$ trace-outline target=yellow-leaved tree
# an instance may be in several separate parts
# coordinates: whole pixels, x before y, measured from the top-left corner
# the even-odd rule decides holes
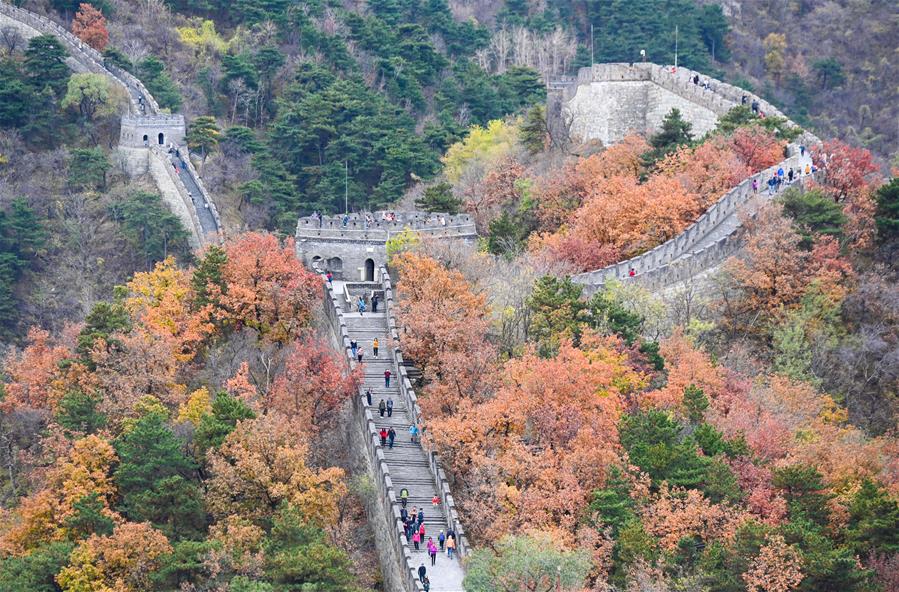
[[[479,165],[485,170],[491,165],[509,156],[518,143],[519,127],[519,121],[491,120],[486,128],[476,125],[471,127],[465,139],[450,146],[442,160],[444,164],[444,173],[448,180],[454,183],[459,181],[466,169],[474,165]]]

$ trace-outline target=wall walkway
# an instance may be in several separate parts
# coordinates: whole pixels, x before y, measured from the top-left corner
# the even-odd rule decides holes
[[[352,367],[357,366],[350,353],[350,340],[355,340],[364,350],[364,382],[354,402],[354,415],[359,429],[364,436],[365,456],[374,477],[378,503],[373,505],[378,515],[369,517],[378,544],[382,567],[388,589],[415,592],[423,590],[416,573],[420,565],[425,564],[432,591],[461,592],[464,573],[459,557],[450,560],[445,553],[438,553],[436,565],[432,567],[423,543],[417,552],[404,536],[400,513],[399,494],[404,487],[411,493],[406,507],[424,508],[426,537],[433,535],[435,542],[440,531],[455,533],[459,554],[464,557],[468,552],[466,539],[446,477],[434,452],[410,440],[409,426],[423,425],[421,411],[404,366],[396,325],[392,284],[385,268],[380,268],[378,282],[346,284],[336,281],[331,285],[322,277],[325,288],[325,307],[330,326],[339,347],[347,356]],[[371,290],[383,292],[383,308],[377,313],[349,312],[346,294]],[[397,437],[393,447],[381,446],[379,432],[382,427],[395,429]],[[394,408],[392,417],[380,416],[377,407],[381,399],[393,398]],[[372,356],[372,340],[377,337],[381,348],[379,359]],[[431,501],[436,493],[443,501],[437,509],[433,507]],[[385,386],[384,373],[389,368],[392,374],[390,386]],[[368,405],[365,395],[366,388],[372,391],[372,405]],[[391,584],[391,574],[398,574]]]

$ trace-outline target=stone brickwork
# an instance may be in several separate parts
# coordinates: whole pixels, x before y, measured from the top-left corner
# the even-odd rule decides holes
[[[394,213],[396,220],[382,220],[382,212],[373,212],[371,222],[366,222],[364,215],[350,214],[345,225],[343,215],[325,216],[320,220],[313,216],[300,218],[297,225],[296,236],[297,257],[308,266],[316,263],[339,279],[356,280],[375,280],[375,271],[387,262],[386,244],[390,237],[409,229],[425,236],[447,240],[458,240],[471,243],[478,239],[473,220],[467,215],[430,214],[411,211]]]
[[[785,117],[774,106],[742,89],[698,74],[708,88],[693,83],[694,71],[681,68],[675,73],[671,67],[643,63],[639,64],[604,64],[581,69],[577,79],[562,81],[550,93],[563,116],[571,118],[566,124],[573,130],[585,130],[590,139],[601,139],[605,143],[615,143],[630,131],[652,132],[671,107],[677,106],[699,135],[715,127],[716,119],[741,103],[745,95],[747,104],[757,100],[761,112],[774,116]],[[769,195],[764,191],[767,180],[781,168],[801,172],[811,165],[811,150],[816,150],[821,142],[816,136],[804,131],[797,141],[789,146],[784,161],[743,181],[735,188],[727,192],[680,235],[634,258],[597,270],[576,275],[571,279],[585,287],[587,294],[599,290],[608,280],[635,281],[650,289],[660,289],[686,280],[717,266],[741,247],[739,210],[750,216]],[[644,85],[645,96],[635,92],[633,85]],[[603,101],[589,102],[589,96],[606,97]],[[642,131],[633,126],[641,120],[644,126]],[[752,191],[753,179],[758,183],[759,191]],[[615,123],[616,117],[627,123],[622,125]],[[800,145],[808,147],[802,155]],[[624,100],[636,97],[634,103]]]
[[[630,133],[651,134],[658,130],[664,117],[673,108],[678,108],[686,120],[692,122],[694,135],[698,137],[713,129],[719,117],[741,102],[745,95],[747,105],[756,100],[762,112],[775,116],[784,116],[781,112],[768,102],[742,89],[685,68],[675,68],[649,63],[600,64],[580,69],[577,78],[570,77],[551,82],[549,86],[548,113],[550,130],[564,128],[574,141],[598,140],[607,145],[614,144]],[[709,82],[707,87],[694,84],[692,80],[697,74],[702,82]],[[811,138],[805,138],[806,146],[814,143]]]
[[[425,563],[433,592],[461,592],[464,573],[460,559],[468,553],[467,542],[446,477],[434,452],[420,444],[410,442],[408,427],[412,424],[424,426],[421,411],[404,366],[394,311],[393,289],[386,267],[377,271],[378,281],[365,283],[323,282],[325,294],[324,307],[332,342],[353,368],[357,365],[350,352],[350,339],[354,340],[366,350],[363,368],[364,381],[353,403],[353,424],[347,427],[350,452],[357,470],[366,470],[375,490],[365,497],[366,510],[375,540],[385,588],[392,592],[418,592],[424,590],[417,576],[418,565]],[[410,492],[408,507],[416,506],[425,510],[426,537],[451,530],[456,534],[459,558],[451,559],[441,552],[435,566],[431,566],[423,545],[418,551],[405,539],[400,514],[400,492],[404,487]],[[372,291],[382,294],[382,307],[377,313],[367,312],[363,315],[353,312],[349,301],[357,294]],[[378,433],[382,427],[395,427],[397,439],[393,447],[382,446]],[[377,410],[378,401],[389,397],[395,401],[394,410],[390,417],[380,416]],[[380,357],[373,357],[370,344],[376,336],[381,344]],[[384,384],[383,373],[386,368],[394,374],[390,386]],[[439,509],[432,508],[431,499],[436,494],[442,499]],[[364,394],[370,388],[374,397],[370,405]],[[317,265],[312,266],[318,272],[324,271]]]
[[[163,113],[154,115],[127,115],[122,117],[121,122],[119,146],[142,148],[152,145],[164,146],[170,143],[177,146],[183,146],[185,142],[186,128],[183,115],[179,114],[168,115]]]

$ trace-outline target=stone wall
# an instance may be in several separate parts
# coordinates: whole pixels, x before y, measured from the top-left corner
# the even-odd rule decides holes
[[[404,536],[401,519],[396,506],[397,494],[394,489],[388,466],[380,446],[380,440],[371,412],[366,409],[364,394],[361,389],[353,400],[352,411],[353,422],[347,427],[350,452],[356,469],[364,470],[371,479],[374,490],[373,495],[365,496],[364,500],[367,518],[374,537],[385,588],[388,592],[423,592],[422,584],[418,579],[410,547]],[[348,359],[350,367],[354,368],[356,364],[350,353],[350,340],[341,304],[341,297],[327,281],[323,281],[325,314],[328,321],[333,345]]]
[[[143,149],[147,154],[149,171],[156,184],[165,203],[178,218],[189,234],[189,241],[192,247],[198,248],[204,244],[205,237],[194,207],[184,185],[173,169],[169,161],[162,150],[157,147],[153,147],[149,150]]]
[[[442,240],[458,240],[470,243],[478,239],[474,223],[468,215],[439,215],[433,216],[420,212],[397,212],[395,221],[380,220],[380,213],[375,213],[373,222],[369,223],[360,214],[351,214],[345,226],[342,215],[323,217],[320,223],[317,217],[303,217],[298,220],[296,234],[297,257],[309,267],[316,262],[339,279],[354,280],[375,279],[366,277],[368,260],[368,270],[376,270],[387,263],[386,243],[390,237],[409,229],[426,236]]]
[[[184,118],[180,113],[172,115],[127,115],[122,117],[121,122],[119,146],[142,148],[152,145],[165,145],[169,143],[179,146],[185,145],[186,128]],[[162,137],[160,142],[160,133]]]
[[[608,145],[618,142],[629,133],[650,134],[658,130],[664,117],[673,108],[680,109],[685,119],[693,123],[693,134],[698,137],[713,129],[719,117],[741,102],[745,95],[747,104],[757,101],[762,112],[774,116],[784,116],[776,107],[764,100],[738,87],[715,80],[689,69],[646,63],[613,63],[581,68],[576,79],[566,78],[549,84],[548,115],[550,129],[564,127],[575,141],[599,140]],[[808,134],[800,140],[807,145],[817,144],[817,138]],[[703,82],[709,82],[707,87],[694,84],[692,80],[697,74]]]

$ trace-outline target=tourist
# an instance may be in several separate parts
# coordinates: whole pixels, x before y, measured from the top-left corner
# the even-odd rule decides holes
[[[384,400],[385,399],[381,399],[378,406],[380,416],[383,417],[385,413],[386,409],[386,404]]]
[[[342,226],[346,227],[348,225],[349,219],[350,219],[348,215],[345,214],[342,220]]]
[[[373,354],[375,358],[379,358],[379,340],[376,336],[372,342]]]
[[[422,526],[425,518],[423,508],[419,509],[417,517],[417,523]],[[422,534],[424,534],[423,531]]]
[[[420,536],[416,530],[412,535],[412,540],[415,551],[419,550]],[[423,576],[422,572],[420,571],[424,569],[424,565],[422,562],[422,566],[419,570],[420,577]]]
[[[753,113],[753,114],[758,115],[759,113],[759,105],[758,101],[754,100],[753,100],[751,104],[751,109]]]
[[[800,145],[799,150],[800,148],[800,155],[803,156],[805,155],[806,148],[804,145]]]
[[[401,521],[403,522],[404,526],[404,530],[408,531],[407,530],[407,526],[406,525],[408,517],[408,513],[406,509],[405,508],[405,504],[401,508],[400,513]]]
[[[636,274],[636,272],[634,268],[633,267],[629,268],[628,276],[630,277],[634,277]]]
[[[807,164],[805,170],[805,175],[810,175],[811,173],[811,168],[809,164]]]
[[[370,388],[367,388],[366,391],[365,395],[366,395],[367,406],[371,406],[372,404],[372,393]]]
[[[441,530],[438,536],[438,541],[441,553],[444,549],[446,538],[446,536],[443,530]]]
[[[412,444],[416,443],[416,439],[418,434],[418,427],[414,424],[409,427],[410,437]]]
[[[359,348],[357,351],[357,362],[361,364],[363,360],[363,356],[364,352],[363,348]]]
[[[693,81],[694,85],[699,85],[699,76],[697,73],[695,76],[694,74]]]
[[[388,448],[392,450],[394,442],[395,441],[396,433],[395,429],[391,426],[387,433],[388,443]]]
[[[406,507],[409,495],[409,490],[405,487],[401,489],[400,496],[402,506],[404,510],[402,511],[405,511],[405,507]]]
[[[746,105],[748,100],[747,95],[743,94],[741,98],[741,105]]]
[[[365,311],[366,307],[365,301],[364,300],[362,296],[360,296],[357,303],[357,308],[360,315],[363,315]]]
[[[430,592],[430,581],[428,577],[426,576],[422,582],[424,592]]]
[[[447,536],[446,544],[447,554],[449,559],[452,559],[456,546],[455,537],[451,535]]]
[[[379,298],[377,294],[373,293],[371,297],[372,313],[376,313],[379,300]]]
[[[753,192],[757,193],[758,191],[758,182],[756,178],[753,178],[752,183],[752,188]]]
[[[438,550],[436,545],[431,537],[428,537],[427,549],[431,559],[431,564],[433,567],[436,563],[436,558]]]
[[[385,388],[389,388],[390,386],[391,371],[388,368],[384,373],[385,384]]]
[[[379,433],[382,447],[386,445],[387,441],[388,433],[386,429],[382,427]]]
[[[392,417],[392,416],[394,404],[393,399],[388,397],[387,402],[387,409],[386,407],[388,417]]]
[[[333,275],[330,270],[326,274],[326,278],[329,284],[329,285],[333,285]]]
[[[432,499],[432,507],[437,508],[441,502],[441,500],[439,494],[435,494],[433,498]]]
[[[789,183],[792,183],[794,179],[794,170],[791,166],[788,171],[787,175]]]
[[[350,343],[350,347],[352,355],[352,357],[355,357],[358,349],[358,345],[356,341],[351,339]]]
[[[425,527],[423,523],[419,523],[419,529],[418,533],[421,540],[424,541],[424,537],[426,536],[426,531]],[[423,520],[422,514],[420,511],[419,516],[419,520]]]
[[[425,566],[422,562],[420,566],[418,569],[418,574],[421,581],[423,582],[426,576],[427,571]],[[416,544],[416,549],[418,549],[417,545]]]
[[[417,511],[416,507],[413,507],[411,512],[410,515],[410,521],[413,525],[417,523]]]

